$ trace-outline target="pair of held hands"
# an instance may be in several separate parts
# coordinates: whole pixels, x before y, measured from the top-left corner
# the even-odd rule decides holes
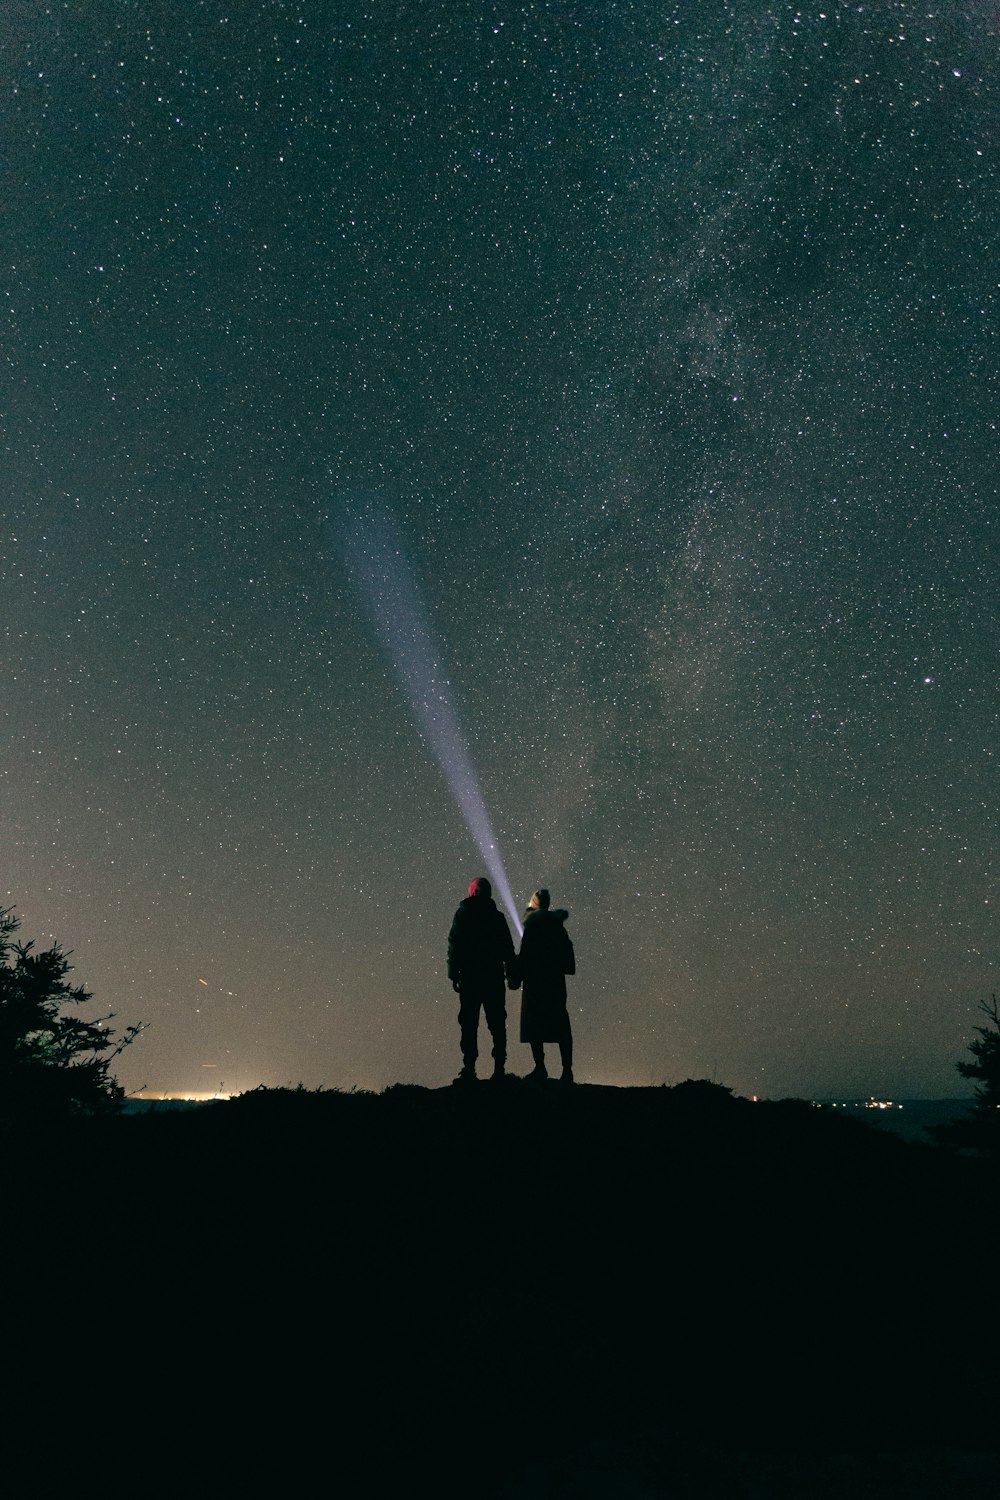
[[[518,978],[513,981],[508,981],[507,988],[511,991],[518,991],[521,987],[521,980]],[[453,989],[456,993],[460,993],[460,985],[458,981],[452,981],[452,985]]]

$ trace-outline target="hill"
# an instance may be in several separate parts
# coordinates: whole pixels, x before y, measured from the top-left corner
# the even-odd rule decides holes
[[[950,1473],[964,1496],[996,1493],[998,1442],[984,1414],[997,1408],[996,1317],[991,1261],[995,1167],[886,1134],[797,1101],[754,1104],[710,1083],[646,1089],[510,1085],[465,1091],[395,1087],[379,1095],[260,1090],[204,1110],[79,1123],[70,1136],[32,1133],[12,1142],[8,1200],[18,1232],[11,1257],[25,1331],[18,1366],[49,1386],[55,1369],[114,1419],[119,1477],[239,1487],[252,1479],[296,1494],[320,1478],[376,1495],[421,1490],[539,1500],[556,1494],[792,1496],[812,1474],[815,1494],[859,1496],[858,1475],[880,1475],[872,1495],[943,1495]],[[46,1454],[71,1470],[78,1453],[70,1432]]]

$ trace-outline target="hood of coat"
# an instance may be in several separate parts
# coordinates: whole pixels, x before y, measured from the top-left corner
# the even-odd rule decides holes
[[[523,920],[525,927],[530,922],[534,923],[540,920],[556,921],[562,924],[569,918],[569,909],[557,908],[551,908],[547,910],[542,910],[529,907],[524,914]]]

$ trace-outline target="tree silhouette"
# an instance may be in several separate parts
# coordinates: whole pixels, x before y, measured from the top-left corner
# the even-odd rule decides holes
[[[0,1108],[5,1116],[50,1116],[114,1112],[119,1108],[125,1092],[110,1074],[110,1063],[143,1030],[142,1024],[128,1027],[117,1041],[108,1026],[113,1014],[92,1021],[64,1012],[63,1007],[84,1005],[93,998],[84,987],[71,985],[67,979],[71,966],[59,945],[37,952],[33,943],[14,940],[20,925],[11,908],[0,909]]]
[[[973,1059],[956,1061],[956,1068],[963,1077],[977,1081],[974,1093],[976,1103],[963,1117],[929,1128],[928,1133],[942,1145],[968,1149],[1000,1159],[1000,1008],[995,992],[988,1003],[981,1000],[980,1009],[988,1019],[989,1025],[975,1027],[976,1038],[968,1044]]]
[[[984,1001],[980,1002],[980,1008],[990,1020],[990,1026],[975,1027],[978,1037],[969,1044],[969,1051],[973,1054],[974,1062],[958,1060],[956,1067],[963,1077],[978,1080],[975,1092],[978,1108],[988,1110],[1000,1110],[1000,1013],[995,992],[989,1005]]]

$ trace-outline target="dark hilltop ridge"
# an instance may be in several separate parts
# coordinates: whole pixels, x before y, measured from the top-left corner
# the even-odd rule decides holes
[[[50,1479],[86,1470],[85,1450],[99,1431],[103,1466],[116,1483],[295,1493],[456,1494],[526,1500],[562,1497],[933,1497],[995,1497],[1000,1473],[995,1265],[997,1168],[989,1159],[910,1142],[797,1100],[753,1103],[705,1081],[655,1089],[513,1084],[464,1090],[396,1086],[380,1094],[260,1090],[199,1110],[82,1122],[8,1137],[8,1243],[16,1302],[14,1433],[48,1432],[26,1448]]]

